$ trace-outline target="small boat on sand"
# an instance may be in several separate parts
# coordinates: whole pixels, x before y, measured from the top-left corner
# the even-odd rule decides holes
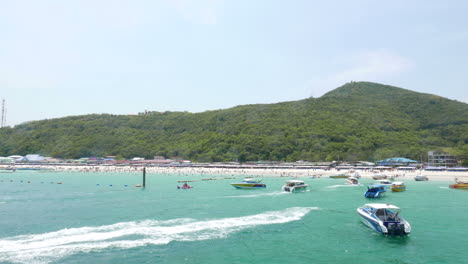
[[[400,208],[396,206],[389,204],[380,204],[376,203],[374,204],[366,204],[356,209],[358,213],[361,217],[361,220],[365,225],[374,230],[380,233],[391,236],[403,236],[411,233],[411,225],[404,219],[400,215]]]
[[[380,174],[376,174],[371,177],[375,180],[381,180],[386,179],[389,177],[386,175]]]
[[[265,188],[267,184],[261,183],[262,179],[246,178],[240,183],[231,183],[232,186],[238,189],[244,189],[261,188]]]
[[[427,181],[429,180],[427,176],[423,175],[418,175],[414,177],[415,181]]]
[[[291,192],[298,192],[307,190],[308,184],[305,184],[304,181],[298,180],[289,180],[287,181],[286,181],[285,185],[282,186],[282,190],[284,191]]]
[[[406,185],[402,182],[393,182],[391,186],[392,193],[393,192],[402,192],[406,190]]]

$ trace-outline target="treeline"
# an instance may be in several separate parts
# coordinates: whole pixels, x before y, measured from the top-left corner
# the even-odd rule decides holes
[[[110,114],[76,116],[31,122],[0,130],[0,156],[34,153],[61,158],[72,158],[113,155],[124,158],[161,156],[170,157],[176,156],[200,162],[271,160],[293,161],[300,160],[319,161],[346,160],[350,161],[365,160],[376,160],[397,156],[402,156],[418,160],[426,158],[427,150],[445,150],[463,157],[468,157],[468,104],[433,95],[418,93],[395,87],[365,82],[353,82],[336,89],[319,98],[310,98],[298,101],[264,105],[248,105],[222,110],[199,113],[177,112],[152,113],[135,116],[109,115]]]

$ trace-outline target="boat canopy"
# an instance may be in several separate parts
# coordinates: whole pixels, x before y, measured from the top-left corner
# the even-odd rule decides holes
[[[263,179],[255,178],[244,178],[243,182],[250,183],[260,183],[262,180]]]
[[[290,183],[297,184],[303,184],[304,182],[305,181],[297,180],[289,180],[285,182],[288,184],[292,184]]]
[[[391,184],[395,186],[396,185],[404,185],[404,183],[402,182],[394,182]]]
[[[395,209],[399,210],[400,208],[396,206],[389,204],[378,203],[374,203],[372,204],[366,204],[363,206],[368,208],[383,209]]]

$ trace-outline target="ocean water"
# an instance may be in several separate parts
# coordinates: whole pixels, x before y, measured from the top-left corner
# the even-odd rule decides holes
[[[362,178],[363,186],[346,186],[343,179],[302,179],[311,185],[308,192],[293,194],[280,191],[286,178],[263,177],[268,188],[257,190],[238,190],[228,184],[242,179],[241,175],[235,179],[201,180],[208,177],[222,178],[226,175],[178,175],[148,174],[146,189],[132,187],[141,183],[141,173],[90,173],[18,171],[14,173],[0,173],[0,263],[217,263],[426,263],[464,263],[463,255],[468,247],[468,191],[449,189],[448,185],[454,180],[419,182],[406,178],[407,192],[397,193],[387,192],[386,197],[376,200],[364,199],[365,185],[374,181]],[[361,223],[355,208],[371,202],[393,203],[402,209],[401,215],[412,224],[412,233],[406,237],[387,237],[372,231]],[[179,180],[192,180],[193,189],[177,190]]]

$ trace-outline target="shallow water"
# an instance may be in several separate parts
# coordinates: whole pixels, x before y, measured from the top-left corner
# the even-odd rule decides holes
[[[447,189],[452,179],[442,182],[417,182],[406,178],[407,191],[399,193],[387,192],[386,198],[371,200],[362,197],[370,180],[362,180],[363,186],[346,186],[343,179],[302,179],[310,184],[310,191],[296,194],[281,192],[281,186],[287,178],[263,178],[268,187],[260,190],[240,190],[228,185],[236,179],[202,181],[208,176],[192,175],[187,176],[147,174],[147,186],[144,190],[133,186],[141,183],[141,175],[128,173],[50,173],[19,171],[0,175],[0,263],[236,263],[462,263],[460,257],[468,245],[468,231],[465,227],[468,220],[468,191]],[[412,234],[407,237],[386,237],[372,231],[361,223],[355,208],[370,202],[392,203],[402,208],[402,215],[412,224]],[[189,183],[195,188],[187,190],[177,190],[178,180],[197,180]],[[223,178],[214,174],[213,178]]]

